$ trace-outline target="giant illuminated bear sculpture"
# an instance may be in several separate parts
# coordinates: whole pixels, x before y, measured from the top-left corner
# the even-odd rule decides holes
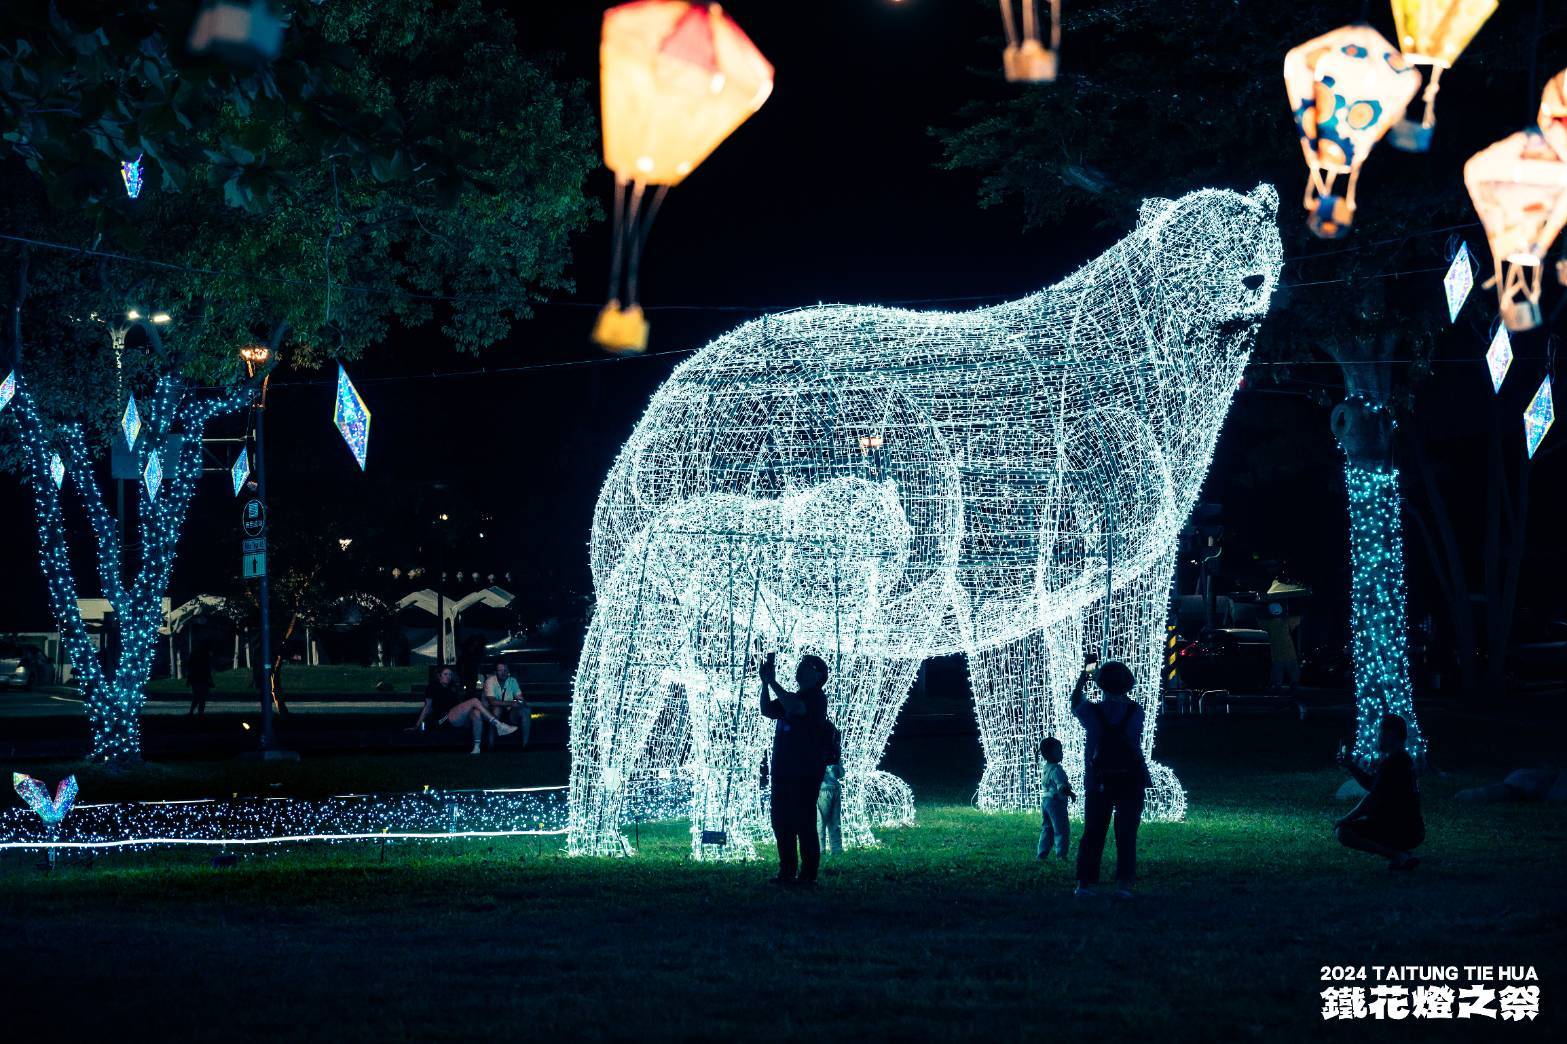
[[[828,661],[830,714],[844,735],[846,841],[870,844],[872,825],[912,821],[912,797],[903,782],[877,768],[901,705],[925,657],[966,652],[986,761],[977,799],[985,809],[1037,807],[1037,745],[1047,732],[1063,738],[1071,776],[1082,774],[1081,735],[1065,704],[1087,648],[1128,662],[1152,724],[1174,552],[1282,265],[1275,190],[1264,184],[1248,194],[1209,190],[1144,203],[1135,230],[1057,285],[1014,302],[961,314],[850,306],[813,307],[750,321],[691,356],[658,391],[609,474],[596,508],[591,542],[596,604],[576,678],[571,724],[570,851],[587,855],[628,852],[621,825],[631,818],[689,814],[698,858],[748,857],[765,822],[760,774],[771,733],[756,709],[755,652],[778,650],[781,678],[792,678],[793,659],[809,650]],[[1180,817],[1185,795],[1169,769],[1155,764],[1150,816]]]

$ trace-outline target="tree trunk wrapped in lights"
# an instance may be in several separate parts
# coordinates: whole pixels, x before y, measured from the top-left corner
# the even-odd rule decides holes
[[[1374,29],[1364,24],[1341,27],[1290,50],[1285,57],[1284,78],[1309,173],[1304,200],[1310,230],[1320,238],[1337,239],[1349,234],[1356,206],[1355,194],[1360,170],[1372,147],[1400,119],[1419,88],[1419,75],[1405,62],[1400,52]],[[1346,179],[1341,190],[1337,182],[1341,176]]]
[[[1063,739],[1066,770],[1081,782],[1083,738],[1067,704],[1086,647],[1130,665],[1147,718],[1144,752],[1152,752],[1166,616],[1178,534],[1194,502],[1280,268],[1276,192],[1262,185],[1248,195],[1210,190],[1144,203],[1134,232],[1057,285],[1014,302],[960,314],[843,305],[805,309],[748,322],[691,356],[658,391],[610,472],[595,511],[592,551],[596,604],[576,676],[571,728],[571,852],[615,855],[629,848],[620,828],[635,810],[690,817],[697,858],[747,858],[765,821],[759,780],[769,736],[757,706],[756,652],[777,651],[782,678],[808,652],[829,664],[829,714],[842,733],[844,840],[871,844],[873,827],[912,820],[910,788],[878,766],[902,703],[924,658],[958,652],[967,654],[986,762],[978,799],[984,809],[1039,807],[1038,743],[1047,734]],[[1148,807],[1154,818],[1180,818],[1186,796],[1170,769],[1154,764]]]
[[[34,504],[41,558],[51,609],[86,703],[93,738],[92,757],[103,760],[136,759],[141,753],[140,714],[162,624],[162,600],[169,583],[181,527],[199,475],[203,432],[210,418],[240,410],[255,397],[250,382],[217,396],[200,398],[183,393],[179,378],[164,376],[141,414],[141,430],[132,447],[144,475],[151,469],[161,472],[157,495],[146,483],[139,483],[137,539],[141,559],[128,577],[119,526],[107,508],[94,472],[94,462],[79,424],[62,425],[51,437],[21,374],[13,374],[16,390],[12,407],[21,436]],[[78,605],[79,587],[70,562],[70,545],[61,496],[67,485],[73,490],[93,532],[100,584],[115,613],[120,638],[112,667],[104,662],[89,636]]]
[[[1352,355],[1363,365],[1344,365],[1349,356],[1338,359],[1346,375],[1348,395],[1332,412],[1331,427],[1345,456],[1351,574],[1351,648],[1354,667],[1357,722],[1355,745],[1356,756],[1369,757],[1376,753],[1379,725],[1384,714],[1395,714],[1408,724],[1408,751],[1419,760],[1425,756],[1425,744],[1415,713],[1407,647],[1407,621],[1401,485],[1394,452],[1395,422],[1388,401],[1391,386],[1390,363],[1395,339],[1385,334],[1374,350],[1361,346]]]
[[[1392,129],[1390,139],[1395,148],[1412,152],[1428,152],[1435,124],[1434,104],[1443,71],[1449,68],[1497,8],[1497,0],[1391,0],[1396,33],[1405,61],[1414,66],[1431,66],[1423,96],[1424,116],[1417,122],[1405,116]]]
[[[773,68],[719,4],[668,0],[638,0],[608,9],[603,18],[600,58],[603,148],[605,164],[616,177],[610,299],[598,317],[592,336],[599,345],[615,353],[645,350],[649,329],[637,297],[641,251],[665,191],[687,177],[719,144],[761,107],[772,91]]]

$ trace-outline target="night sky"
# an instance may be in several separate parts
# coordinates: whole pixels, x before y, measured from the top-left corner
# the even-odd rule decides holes
[[[579,606],[588,589],[587,544],[593,503],[603,476],[653,390],[685,353],[756,313],[821,302],[879,303],[973,297],[931,307],[970,307],[1024,294],[1056,280],[1120,235],[1090,214],[1074,225],[1022,233],[1016,210],[979,208],[974,175],[941,171],[932,125],[951,125],[1000,62],[995,4],[957,0],[844,0],[792,3],[738,0],[725,6],[778,69],[773,97],[666,200],[644,254],[643,295],[653,325],[650,352],[643,358],[609,359],[587,337],[604,285],[610,231],[601,222],[576,243],[576,295],[517,325],[511,340],[476,359],[455,354],[436,330],[406,332],[351,369],[374,416],[367,471],[362,475],[331,425],[331,373],[280,372],[274,384],[268,431],[274,559],[285,554],[290,531],[355,538],[353,566],[371,590],[400,595],[416,585],[393,583],[383,570],[437,565],[431,534],[437,512],[450,514],[446,569],[512,575],[529,617]],[[1347,574],[1341,463],[1320,394],[1338,395],[1336,372],[1325,365],[1302,367],[1281,387],[1249,375],[1225,429],[1204,497],[1224,504],[1230,539],[1224,563],[1240,585],[1265,584],[1277,558],[1320,592],[1318,618],[1342,617]],[[239,565],[237,507],[224,475],[211,476],[193,504],[171,597],[235,586]],[[0,478],[0,535],[10,549],[0,628],[49,629],[25,490]],[[564,71],[596,86],[598,3],[515,4],[525,46],[560,53]],[[1444,458],[1457,471],[1482,461],[1464,439],[1465,414],[1489,395],[1478,347],[1464,342],[1474,365],[1439,365],[1428,389],[1433,408],[1454,418]],[[1526,603],[1561,612],[1562,598],[1549,578],[1564,575],[1550,519],[1555,495],[1549,467],[1538,471]],[[1235,184],[1248,187],[1296,150],[1280,87],[1280,121],[1255,172],[1238,168]],[[1423,560],[1411,534],[1412,618],[1426,611]],[[1283,221],[1295,221],[1298,184],[1280,184]],[[590,188],[607,206],[610,177],[601,170]],[[465,594],[474,584],[452,582],[448,594]]]

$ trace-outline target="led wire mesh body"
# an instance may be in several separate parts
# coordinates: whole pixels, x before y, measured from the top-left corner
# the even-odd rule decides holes
[[[872,825],[913,821],[909,788],[877,767],[900,707],[924,658],[966,652],[987,764],[977,799],[985,809],[1037,807],[1039,739],[1050,733],[1064,740],[1068,773],[1081,783],[1082,737],[1065,704],[1088,646],[1130,664],[1149,720],[1143,743],[1151,750],[1164,625],[1178,533],[1196,496],[1281,265],[1274,190],[1262,185],[1248,196],[1221,190],[1145,202],[1133,233],[1052,288],[1000,306],[961,314],[836,305],[783,313],[745,324],[690,357],[658,391],[610,472],[596,508],[591,549],[597,601],[574,684],[569,846],[574,853],[620,854],[627,809],[646,790],[687,793],[697,857],[747,857],[765,821],[762,779],[771,725],[759,716],[754,655],[777,650],[785,682],[804,653],[827,661],[830,717],[843,733],[845,842],[872,844]],[[1185,796],[1170,771],[1155,765],[1150,813],[1178,818]]]
[[[1041,28],[1040,0],[1021,0],[1021,5],[1015,5],[1014,0],[999,0],[1007,42],[1003,55],[1004,74],[1009,82],[1052,82],[1056,79],[1061,35],[1060,18],[1060,0],[1048,0],[1048,46],[1043,42]],[[1020,6],[1020,18],[1014,15],[1014,6]]]

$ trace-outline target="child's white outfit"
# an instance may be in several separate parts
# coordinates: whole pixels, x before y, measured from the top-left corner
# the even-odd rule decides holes
[[[819,791],[817,805],[819,832],[821,836],[821,848],[824,854],[840,855],[843,851],[841,832],[842,794],[841,781],[845,773],[841,763],[834,763],[826,767]]]
[[[1046,761],[1044,765],[1042,780],[1042,827],[1036,850],[1037,857],[1043,858],[1053,850],[1059,858],[1066,858],[1070,842],[1070,827],[1068,811],[1068,793],[1071,785],[1061,764]]]

